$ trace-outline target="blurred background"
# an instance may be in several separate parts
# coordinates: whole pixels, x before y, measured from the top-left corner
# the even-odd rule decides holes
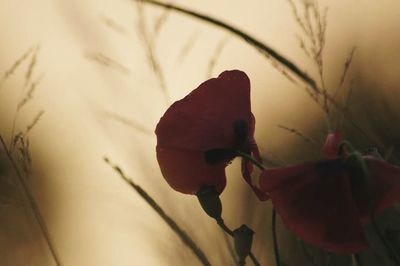
[[[252,84],[252,106],[256,119],[256,138],[264,159],[282,163],[296,163],[321,157],[320,148],[327,132],[326,117],[321,105],[314,102],[300,80],[293,82],[282,73],[284,69],[274,64],[250,45],[229,33],[210,24],[169,10],[131,1],[55,0],[18,1],[1,0],[0,8],[0,133],[19,166],[22,177],[30,187],[46,223],[54,244],[64,265],[108,266],[113,265],[201,265],[190,251],[147,204],[102,160],[105,156],[123,168],[126,174],[147,191],[191,236],[204,251],[213,265],[235,265],[229,252],[229,245],[216,224],[203,213],[195,197],[180,194],[170,189],[160,173],[155,156],[155,126],[170,104],[183,97],[205,80],[229,69],[239,69],[247,72]],[[399,101],[400,67],[400,2],[393,0],[383,1],[318,1],[319,20],[311,11],[308,1],[254,0],[250,1],[212,0],[192,1],[176,0],[174,4],[220,19],[254,36],[292,61],[321,84],[321,72],[325,88],[347,107],[346,118],[356,123],[361,130],[356,128],[332,109],[330,120],[333,127],[344,128],[346,135],[359,149],[378,147],[382,153],[392,152],[391,161],[395,162],[400,153]],[[0,252],[1,266],[55,265],[48,247],[4,147],[0,151]],[[225,222],[234,229],[245,222],[256,232],[253,251],[263,265],[274,265],[271,238],[271,202],[258,202],[240,176],[240,163],[236,160],[227,168],[228,186],[222,196]],[[278,222],[278,232],[282,255],[289,265],[308,265],[295,238]],[[326,7],[326,27],[321,54],[317,63],[313,55],[312,42],[296,16],[303,19],[307,11],[315,31],[323,24]]]

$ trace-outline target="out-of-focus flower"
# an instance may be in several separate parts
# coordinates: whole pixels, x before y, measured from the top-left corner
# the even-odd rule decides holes
[[[254,139],[255,119],[251,111],[250,96],[250,80],[244,72],[236,70],[222,72],[218,77],[206,81],[184,98],[174,103],[166,112],[159,122],[156,128],[157,142],[157,157],[163,176],[172,188],[180,192],[188,194],[195,194],[205,187],[214,187],[217,193],[221,193],[226,185],[225,167],[237,156],[237,151],[252,155],[259,159],[259,151]],[[252,169],[252,164],[243,158],[242,167],[243,177],[252,188],[260,199],[266,199],[266,195],[257,188],[251,184],[250,174]]]
[[[362,226],[370,221],[371,215],[375,215],[392,206],[400,201],[400,168],[371,156],[361,157],[362,163],[366,165],[368,175],[366,180],[359,176],[361,172],[353,162],[349,163],[344,158],[313,162],[309,162],[294,166],[278,168],[269,168],[262,172],[260,179],[260,189],[269,194],[276,209],[287,228],[304,240],[319,247],[338,253],[353,253],[358,252],[368,247],[364,234]]]
[[[329,133],[323,146],[322,151],[323,155],[327,158],[336,158],[339,154],[339,147],[342,141],[342,134],[340,130],[336,130],[335,132],[331,133]]]

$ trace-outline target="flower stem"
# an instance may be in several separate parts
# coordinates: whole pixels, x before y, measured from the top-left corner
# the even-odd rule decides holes
[[[317,266],[312,256],[308,251],[303,241],[304,240],[299,240],[300,246],[303,254],[308,262],[313,266]]]
[[[131,186],[157,213],[164,221],[177,235],[187,247],[191,250],[201,263],[205,266],[212,266],[208,259],[203,252],[190,237],[171,217],[164,212],[164,211],[152,197],[138,185],[132,181],[129,177],[127,177],[119,166],[112,164],[108,158],[104,158],[105,162],[111,166],[120,176],[123,180]]]
[[[276,266],[281,266],[280,259],[278,242],[277,238],[276,227],[276,211],[274,207],[272,209],[272,229],[273,243],[274,253],[276,264]]]
[[[356,266],[362,266],[361,260],[359,254],[355,253],[356,254],[353,254],[354,259],[356,263]]]
[[[387,252],[390,259],[396,263],[396,265],[400,265],[400,260],[395,250],[393,250],[392,246],[388,243],[383,235],[378,225],[374,216],[372,214],[371,217],[371,223],[377,235],[381,242],[384,246]]]
[[[236,151],[237,154],[242,157],[249,160],[250,161],[255,165],[261,170],[265,170],[266,169],[265,166],[264,166],[254,158],[248,154],[238,150],[239,151]]]

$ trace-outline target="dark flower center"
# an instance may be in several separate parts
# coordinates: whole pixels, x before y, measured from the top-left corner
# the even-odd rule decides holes
[[[342,172],[343,172],[344,168],[343,164],[341,161],[341,159],[337,159],[335,160],[330,160],[317,162],[315,165],[315,169],[319,176],[322,177],[332,177],[336,176]]]
[[[341,173],[346,172],[349,174],[349,178],[351,189],[353,195],[361,188],[365,185],[361,176],[362,174],[360,168],[356,165],[350,164],[346,164],[340,159],[336,159],[334,160],[320,161],[315,164],[315,169],[318,174],[321,178],[333,178],[341,174]]]
[[[239,145],[237,146],[242,146],[245,142],[247,139],[247,138],[249,127],[247,122],[243,120],[235,120],[233,124],[233,128],[235,139],[235,144]]]
[[[232,148],[219,148],[207,150],[204,153],[204,157],[207,163],[212,165],[217,164],[223,162],[228,162],[238,155],[237,154],[236,151],[242,149],[245,143],[246,143],[249,127],[247,122],[243,120],[235,120],[232,125],[234,136],[234,142]]]

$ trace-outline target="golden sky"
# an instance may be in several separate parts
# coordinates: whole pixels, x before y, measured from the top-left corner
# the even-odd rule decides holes
[[[205,80],[227,69],[240,69],[246,71],[252,81],[252,107],[257,119],[256,137],[263,154],[273,154],[290,161],[298,159],[299,153],[290,154],[293,145],[303,151],[308,146],[295,136],[278,128],[277,124],[293,127],[313,136],[320,144],[326,131],[321,110],[300,87],[290,82],[251,46],[224,31],[188,17],[145,5],[139,14],[136,4],[130,1],[86,0],[49,0],[21,1],[1,0],[0,8],[0,77],[30,46],[38,52],[32,80],[40,80],[31,101],[17,114],[16,129],[23,131],[41,109],[44,114],[29,135],[32,158],[32,175],[29,181],[64,265],[82,266],[137,265],[187,265],[197,263],[192,255],[169,230],[139,196],[128,187],[103,160],[104,155],[121,166],[129,176],[141,185],[193,235],[218,265],[227,259],[220,258],[216,246],[225,244],[222,236],[209,219],[203,215],[194,197],[178,194],[168,187],[161,175],[155,157],[155,125],[170,103],[183,97]],[[342,1],[320,1],[321,10],[328,6],[325,59],[326,81],[329,87],[336,88],[351,48],[356,47],[352,76],[370,89],[385,91],[385,103],[392,107],[399,103],[392,96],[398,96],[400,8],[399,1]],[[175,3],[223,20],[255,36],[290,59],[311,75],[318,77],[316,68],[299,47],[297,35],[302,35],[287,1],[180,0]],[[3,207],[5,233],[0,239],[2,265],[54,265],[35,220],[20,205]],[[29,64],[29,58],[0,86],[0,134],[9,140],[16,107],[27,89],[24,85],[24,76]],[[246,189],[240,180],[229,185],[223,198],[226,205],[227,221],[235,226],[242,223],[236,204],[232,204],[238,193]],[[140,22],[152,40],[153,54],[162,71],[164,86],[151,68]],[[266,265],[274,265],[268,258],[271,251],[270,241],[259,238],[258,254]],[[252,226],[258,227],[268,214],[262,214]],[[233,172],[239,169],[235,162],[228,172],[236,180]],[[269,204],[264,203],[256,208],[270,208]],[[374,136],[381,136],[379,131],[373,131]],[[317,152],[306,155],[315,158]],[[246,203],[240,213],[246,213]],[[393,140],[394,134],[384,136]]]

